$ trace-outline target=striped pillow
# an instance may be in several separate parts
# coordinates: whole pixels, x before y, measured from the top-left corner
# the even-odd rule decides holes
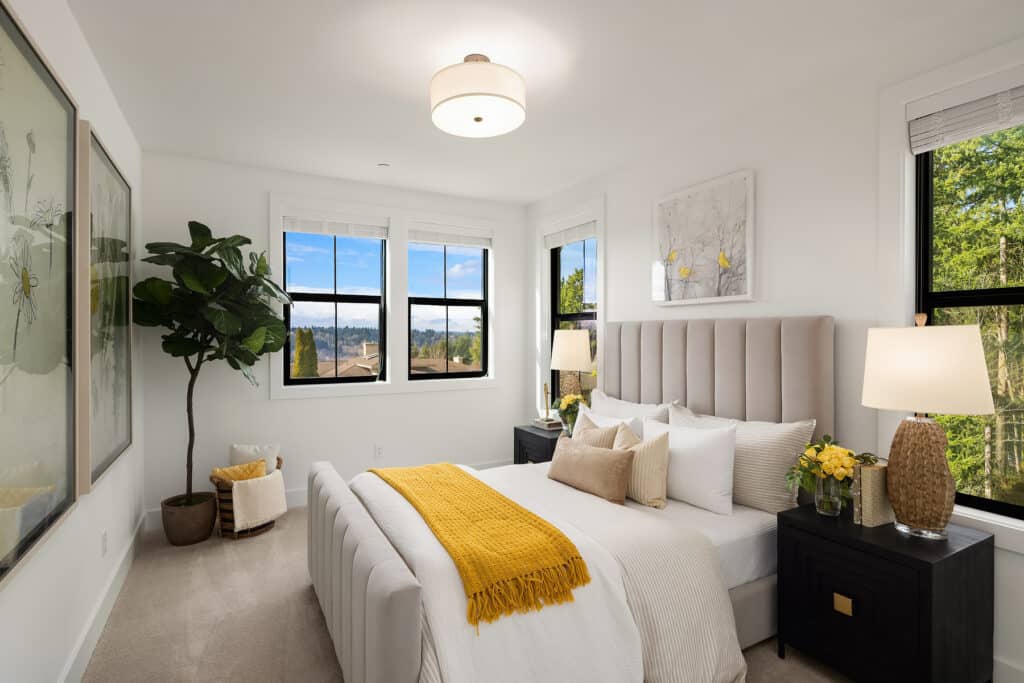
[[[631,474],[627,489],[627,497],[646,506],[657,508],[664,508],[666,504],[668,469],[669,463],[669,437],[667,433],[642,442],[630,428],[623,424],[618,429],[613,446],[614,450],[625,450],[632,451],[634,455]]]
[[[736,445],[733,475],[733,502],[774,514],[797,506],[797,491],[789,491],[784,476],[805,449],[813,434],[816,424],[814,419],[791,423],[749,422],[709,416],[699,416],[684,408],[672,406],[670,410],[670,425],[715,429],[731,424],[736,424]]]
[[[611,449],[614,443],[619,428],[618,424],[607,427],[599,427],[584,414],[579,414],[573,430],[572,440],[578,443],[599,448]]]

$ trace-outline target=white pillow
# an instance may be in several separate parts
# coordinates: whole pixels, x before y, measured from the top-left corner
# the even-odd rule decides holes
[[[229,459],[231,465],[241,464],[253,461],[262,458],[266,460],[266,474],[268,475],[275,471],[277,467],[276,459],[280,453],[280,444],[266,444],[262,445],[254,444],[231,444]]]
[[[733,495],[735,503],[774,513],[797,506],[797,492],[788,490],[785,477],[813,437],[816,421],[812,419],[789,423],[779,423],[752,421],[748,422],[710,416],[697,415],[685,408],[673,405],[670,411],[670,425],[703,429],[719,429],[731,425],[736,426],[736,449],[735,453]]]
[[[591,410],[601,415],[623,419],[637,418],[641,420],[650,419],[664,423],[669,423],[669,404],[643,404],[626,401],[610,397],[602,391],[595,389],[591,395]]]
[[[579,416],[586,415],[595,426],[603,428],[614,426],[624,425],[634,433],[638,438],[642,433],[642,419],[637,417],[631,418],[613,417],[596,412],[585,404],[580,402]]]
[[[644,421],[645,439],[651,439],[667,432],[669,440],[669,462],[667,486],[667,496],[720,514],[728,515],[732,513],[733,471],[735,452],[736,426],[732,425],[721,429],[704,429],[669,425],[650,419]]]

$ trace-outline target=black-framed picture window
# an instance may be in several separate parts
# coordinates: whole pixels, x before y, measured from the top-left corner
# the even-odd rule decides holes
[[[996,411],[992,416],[934,416],[945,428],[949,443],[947,454],[957,486],[956,503],[1018,518],[1024,520],[1024,205],[1024,125],[941,146],[916,156],[917,270],[917,309],[928,315],[929,325],[976,324],[980,327]]]
[[[591,374],[551,370],[551,383],[553,398],[571,393],[583,393],[586,397],[595,385],[597,350],[597,252],[598,246],[596,236],[572,242],[550,250],[551,268],[551,316],[550,327],[552,344],[555,330],[584,329],[590,331],[591,349],[594,366]]]
[[[409,242],[408,247],[408,278],[409,380],[482,377],[488,374],[488,285],[489,248],[420,242]]]
[[[385,303],[386,263],[386,240],[375,237],[285,231],[284,236],[284,287],[293,303],[283,308],[288,335],[283,351],[285,385],[373,382],[386,380],[386,316]]]

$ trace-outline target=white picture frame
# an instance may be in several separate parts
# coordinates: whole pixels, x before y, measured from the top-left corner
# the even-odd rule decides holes
[[[652,205],[652,231],[651,294],[654,304],[669,306],[750,301],[754,298],[755,230],[755,175],[753,170],[745,169],[688,187],[657,199]]]

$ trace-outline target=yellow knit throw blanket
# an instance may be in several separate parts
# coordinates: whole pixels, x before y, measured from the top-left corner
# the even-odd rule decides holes
[[[470,624],[479,627],[479,621],[492,622],[504,615],[540,609],[546,605],[573,601],[572,589],[589,583],[590,577],[585,563],[573,542],[551,524],[502,495],[472,475],[451,464],[444,463],[415,467],[370,469],[378,476],[400,493],[418,512],[450,555],[460,574],[468,601],[467,617]]]

